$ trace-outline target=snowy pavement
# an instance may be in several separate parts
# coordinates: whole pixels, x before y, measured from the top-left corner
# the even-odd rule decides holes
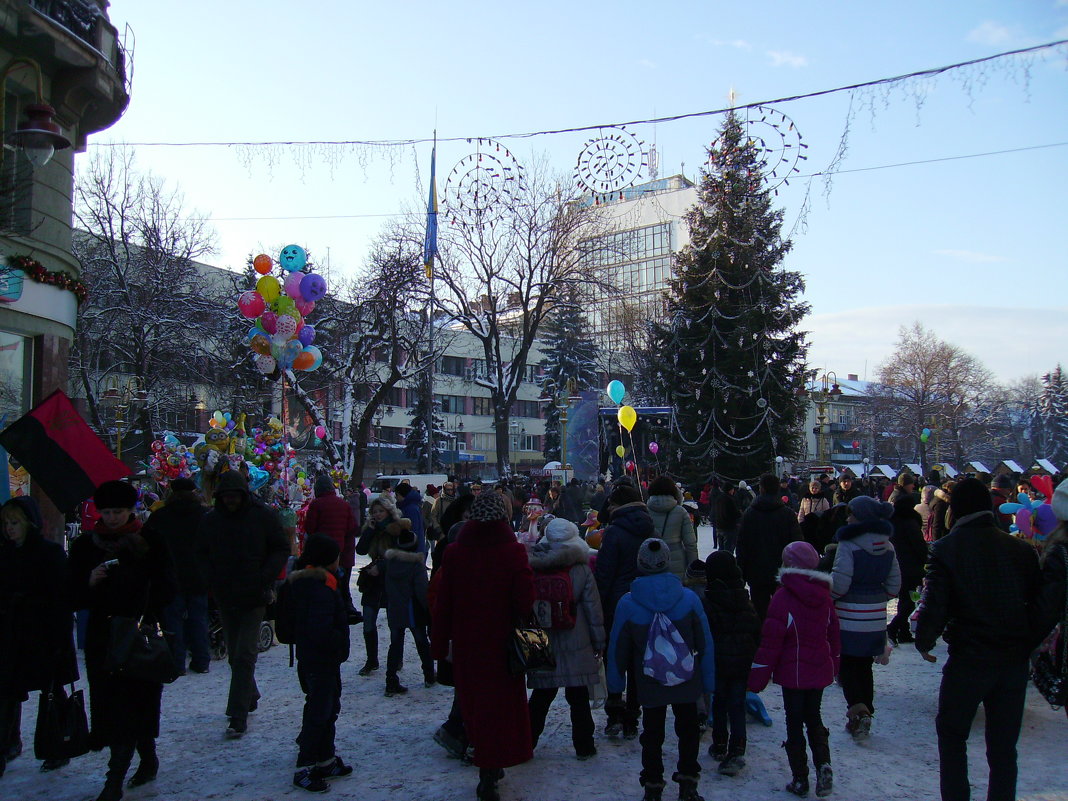
[[[154,799],[264,801],[308,795],[291,784],[303,699],[285,646],[276,646],[260,656],[256,675],[263,698],[244,738],[232,742],[223,738],[229,670],[224,662],[213,662],[210,674],[186,676],[164,688],[159,777],[153,784],[125,792],[128,800]],[[384,698],[384,670],[364,679],[356,675],[365,655],[360,626],[352,628],[352,653],[342,672],[344,687],[337,739],[338,753],[357,768],[351,777],[333,782],[328,797],[367,800],[442,801],[473,798],[478,770],[447,758],[431,737],[450,709],[451,688],[423,688],[415,649],[408,640],[401,680],[411,689],[405,697]],[[876,666],[876,715],[870,742],[858,747],[844,731],[845,704],[838,686],[828,687],[823,700],[823,719],[830,729],[836,791],[831,797],[853,801],[938,798],[938,775],[934,720],[944,647],[939,645],[937,666],[924,663],[912,646],[901,647],[886,667]],[[554,704],[533,761],[509,770],[500,788],[504,801],[545,801],[639,799],[640,744],[636,741],[608,740],[603,736],[604,712],[596,711],[598,756],[588,762],[577,762],[571,746],[567,706],[561,695]],[[783,788],[789,777],[782,741],[785,737],[780,690],[772,685],[762,695],[774,722],[772,728],[749,723],[747,767],[736,779],[719,776],[706,752],[710,735],[702,741],[700,793],[708,800],[752,801],[793,798]],[[1068,801],[1068,770],[1065,765],[1068,724],[1064,711],[1053,711],[1032,688],[1029,693],[1020,743],[1019,797],[1028,801]],[[92,753],[51,774],[41,774],[31,752],[37,701],[36,694],[23,707],[24,755],[9,764],[0,782],[0,799],[27,801],[92,801],[102,786],[108,752]],[[970,743],[974,798],[985,798],[986,782],[982,714],[980,710]],[[669,724],[664,758],[669,776],[673,768],[675,741]],[[711,549],[711,530],[701,528],[702,555]],[[382,614],[379,627],[382,656],[388,636]],[[675,798],[675,788],[669,784],[664,798]]]

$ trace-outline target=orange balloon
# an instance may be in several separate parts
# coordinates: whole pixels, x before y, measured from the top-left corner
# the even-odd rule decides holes
[[[312,366],[315,362],[315,357],[312,353],[302,352],[297,355],[292,364],[293,369],[300,370],[305,370]]]
[[[251,348],[255,353],[265,355],[270,355],[270,341],[264,336],[257,335],[251,340],[250,345]]]
[[[256,272],[260,274],[266,274],[270,272],[272,267],[272,260],[267,254],[259,254],[254,258],[253,265]]]

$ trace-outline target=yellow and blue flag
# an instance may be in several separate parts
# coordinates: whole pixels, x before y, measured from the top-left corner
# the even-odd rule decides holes
[[[437,237],[438,227],[438,204],[437,200],[435,171],[436,167],[436,145],[432,151],[429,195],[427,209],[426,233],[424,243],[423,260],[427,279],[432,280],[433,274],[434,260],[438,253]]]

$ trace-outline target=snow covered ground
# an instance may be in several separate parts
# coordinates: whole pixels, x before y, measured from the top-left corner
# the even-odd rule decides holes
[[[164,689],[159,778],[152,784],[126,792],[125,799],[233,799],[247,801],[305,797],[305,792],[290,786],[303,701],[285,646],[276,646],[260,656],[256,675],[263,698],[243,740],[225,741],[225,701],[230,671],[224,662],[213,663],[210,674],[185,676]],[[451,688],[423,688],[416,655],[409,639],[401,681],[411,688],[406,697],[384,698],[384,671],[365,679],[356,675],[365,655],[360,626],[352,630],[352,656],[343,669],[344,690],[337,739],[338,753],[357,768],[352,777],[334,782],[330,796],[345,799],[432,801],[473,799],[478,770],[447,758],[430,737],[449,711]],[[925,664],[910,645],[895,653],[888,667],[876,666],[876,718],[870,743],[858,747],[844,731],[845,703],[836,685],[825,692],[822,715],[831,732],[836,798],[854,801],[938,798],[938,775],[934,720],[944,647],[937,649],[939,665]],[[505,801],[543,801],[641,799],[639,742],[603,738],[604,712],[596,711],[599,756],[588,762],[577,762],[571,749],[567,707],[561,695],[554,704],[533,761],[509,770],[500,788]],[[788,778],[780,691],[773,685],[762,695],[775,724],[769,728],[749,723],[747,767],[736,779],[719,776],[706,752],[710,736],[703,739],[701,793],[705,798],[750,801],[793,798],[782,789]],[[1053,711],[1032,688],[1029,694],[1020,743],[1019,796],[1028,801],[1068,801],[1068,771],[1065,760],[1068,725],[1064,711]],[[88,754],[55,773],[41,774],[31,752],[37,698],[23,706],[24,755],[9,765],[0,781],[0,800],[92,801],[102,786],[108,753]],[[985,798],[986,777],[981,710],[970,743],[974,798]],[[669,724],[665,751],[668,774],[673,769],[675,743]],[[711,530],[701,529],[702,555],[711,549]],[[383,657],[387,643],[383,614],[379,628]],[[664,798],[674,798],[674,787],[669,785]]]

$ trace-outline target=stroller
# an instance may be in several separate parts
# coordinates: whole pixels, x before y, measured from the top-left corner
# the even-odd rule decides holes
[[[227,658],[228,653],[223,633],[221,616],[215,601],[211,599],[209,605],[209,644],[213,660],[219,661]],[[272,607],[269,607],[261,624],[257,640],[257,648],[260,653],[265,652],[275,644],[275,636]]]

